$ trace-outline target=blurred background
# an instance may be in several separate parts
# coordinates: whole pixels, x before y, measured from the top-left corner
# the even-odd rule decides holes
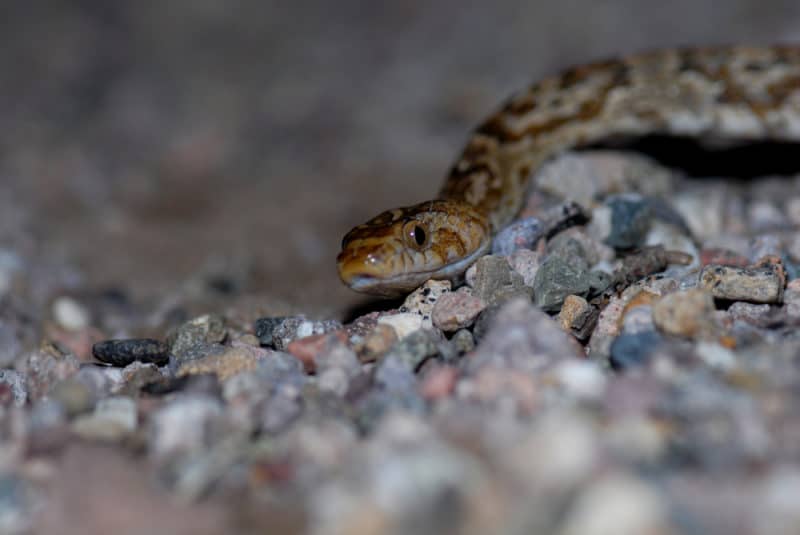
[[[0,250],[20,253],[25,269],[59,270],[59,283],[122,292],[138,303],[149,303],[193,280],[228,304],[247,296],[269,306],[336,318],[364,299],[339,285],[334,262],[342,236],[351,226],[384,209],[430,198],[472,127],[511,93],[546,73],[608,55],[664,46],[740,42],[766,43],[800,40],[800,3],[790,0],[674,0],[667,2],[632,0],[591,0],[470,2],[462,0],[376,2],[371,0],[303,1],[195,1],[43,1],[4,3],[0,20],[0,122]]]

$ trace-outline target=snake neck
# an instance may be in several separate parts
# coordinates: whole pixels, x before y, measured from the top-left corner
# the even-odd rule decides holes
[[[585,65],[545,79],[513,97],[474,131],[440,191],[440,198],[467,202],[488,217],[493,233],[508,224],[521,209],[529,175],[557,152],[619,136],[644,136],[654,134],[748,140],[800,140],[800,47],[724,47],[659,51]]]

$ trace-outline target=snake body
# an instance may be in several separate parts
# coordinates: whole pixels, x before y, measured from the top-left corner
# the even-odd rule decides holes
[[[341,280],[354,290],[378,295],[393,296],[412,290],[430,279],[458,279],[471,264],[488,251],[492,236],[512,220],[522,206],[529,176],[549,158],[562,151],[617,136],[642,136],[654,134],[741,140],[800,140],[800,46],[731,47],[673,49],[644,53],[575,67],[544,79],[512,97],[474,131],[448,175],[437,199],[411,206],[389,210],[352,229],[344,237],[337,264]]]

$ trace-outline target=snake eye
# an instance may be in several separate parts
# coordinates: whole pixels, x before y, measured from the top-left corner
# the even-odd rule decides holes
[[[409,221],[404,227],[404,236],[408,245],[413,248],[419,250],[425,247],[428,242],[428,234],[423,225],[416,221]]]

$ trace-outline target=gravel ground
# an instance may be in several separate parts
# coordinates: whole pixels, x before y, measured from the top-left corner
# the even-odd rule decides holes
[[[0,143],[0,533],[395,533],[724,534],[795,533],[800,519],[800,364],[800,178],[791,147],[748,147],[717,151],[667,140],[562,155],[541,169],[521,219],[497,237],[492,252],[471,269],[463,288],[431,282],[400,303],[365,301],[338,284],[333,261],[343,232],[381,209],[430,197],[469,129],[511,91],[550,70],[612,53],[686,43],[796,40],[800,9],[794,2],[642,2],[487,3],[439,2],[236,3],[181,1],[169,3],[48,2],[7,7],[0,20],[1,110],[7,134]]]

